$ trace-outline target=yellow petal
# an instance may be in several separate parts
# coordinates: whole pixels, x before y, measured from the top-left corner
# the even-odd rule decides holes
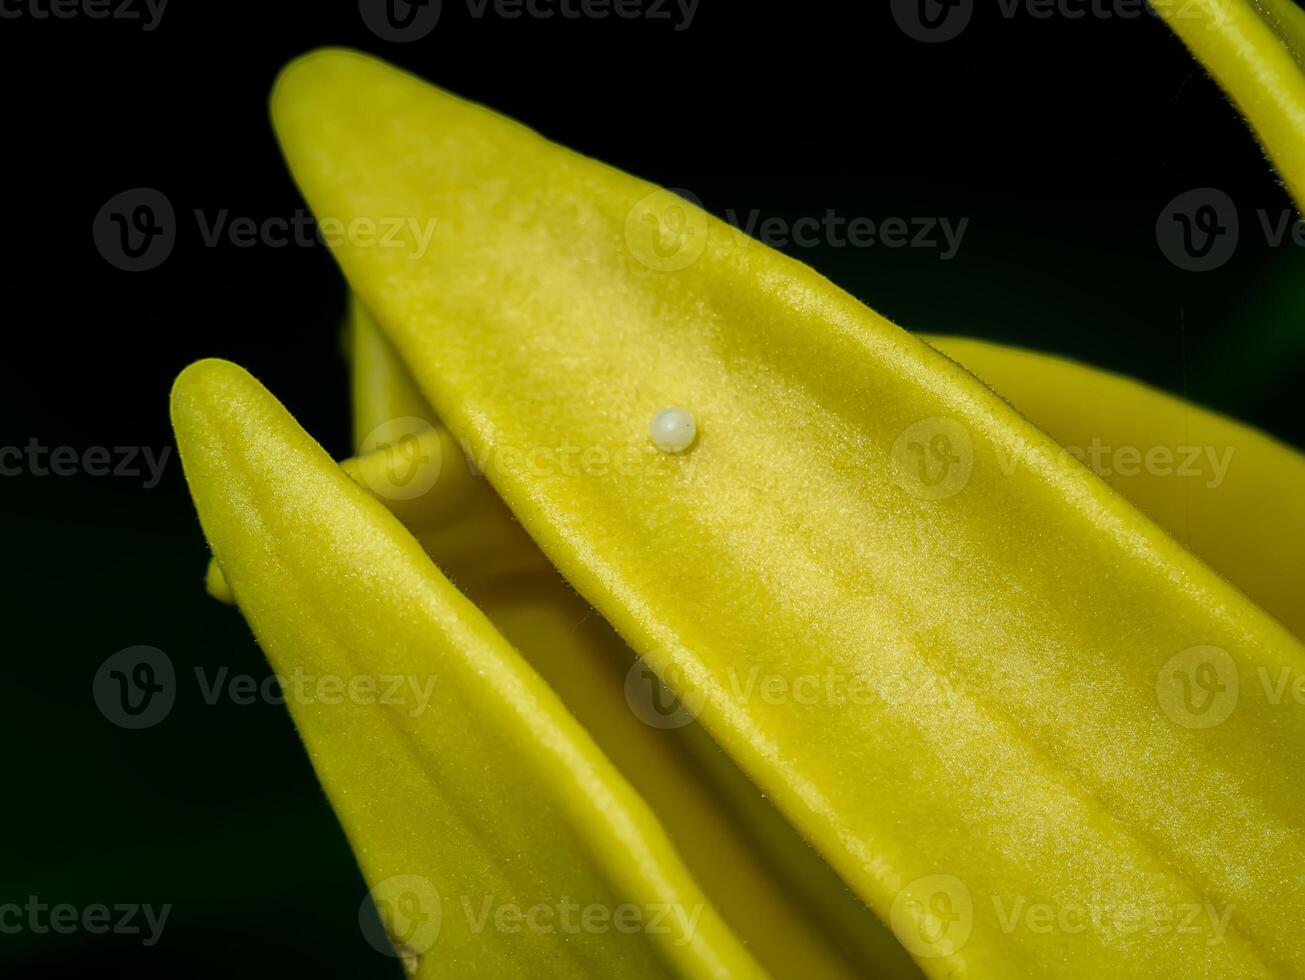
[[[353,411],[355,447],[361,452],[375,451],[377,442],[399,434],[404,423],[410,433],[421,427],[410,423],[425,423],[433,429],[437,424],[427,404],[385,337],[375,326],[369,314],[351,293],[346,334],[350,356],[351,400]]]
[[[173,391],[172,414],[183,464],[205,531],[246,617],[283,682],[292,714],[408,967],[420,977],[761,976],[760,972],[699,890],[650,812],[556,697],[476,608],[443,577],[394,517],[340,470],[258,383],[232,364],[205,360],[183,371]]]
[[[1065,447],[1066,453],[1088,463],[1107,482],[1299,635],[1303,624],[1298,582],[1305,581],[1305,457],[1258,431],[1127,378],[1058,357],[968,338],[929,336],[928,342],[972,371]],[[628,733],[601,723],[600,703],[620,701],[620,691],[586,690],[577,700],[567,696],[568,680],[578,672],[531,655],[531,647],[562,646],[583,608],[570,592],[555,597],[547,587],[554,573],[541,561],[529,593],[561,606],[556,623],[537,623],[514,639],[592,733],[619,762],[622,745],[640,747],[632,753],[653,755],[642,744],[653,741],[650,731]],[[393,362],[373,373],[373,382],[412,392],[412,383],[398,357],[381,338],[366,341]],[[511,588],[497,594],[492,586],[476,601],[502,627],[494,610],[517,601]],[[656,779],[646,789],[639,779],[647,768],[622,769],[662,815]],[[697,824],[685,824],[684,840],[708,842],[708,853],[718,853],[722,844]],[[663,821],[689,811],[682,788],[665,798]],[[447,553],[434,537],[428,551],[444,569],[469,559]],[[415,518],[416,527],[430,527],[458,517],[433,507],[426,517]],[[786,944],[797,955],[787,964],[812,963],[812,953]],[[726,881],[751,878],[733,865],[723,869]],[[749,908],[739,928],[764,917],[757,908]],[[369,319],[359,318],[356,328],[362,334],[377,329]],[[386,396],[373,391],[356,404],[361,408]],[[737,823],[748,818],[747,808],[726,816]],[[757,938],[763,943],[775,925],[769,922]],[[535,550],[522,534],[519,551]],[[595,673],[602,673],[604,657],[594,658]],[[692,849],[687,855],[693,867],[701,868]],[[728,903],[713,895],[730,919]]]
[[[435,233],[389,249],[345,236],[335,251],[352,285],[407,362],[438,415],[471,450],[504,500],[559,569],[654,667],[686,693],[701,694],[703,724],[934,975],[1193,976],[1305,971],[1302,907],[1305,719],[1297,703],[1271,700],[1259,678],[1291,679],[1305,664],[1295,639],[1174,541],[966,372],[793,261],[752,242],[673,195],[551,145],[530,131],[360,55],[329,50],[295,62],[278,81],[272,114],[292,170],[314,210],[349,224],[403,218]],[[699,441],[683,455],[659,454],[646,435],[654,413],[674,404],[696,415]],[[1193,907],[1219,913],[1193,932],[1164,925]]]
[[[967,338],[928,337],[928,342],[969,369],[1199,557],[1300,637],[1305,637],[1305,606],[1300,585],[1305,581],[1305,456],[1256,430],[1124,377],[1057,357]]]
[[[1305,201],[1305,60],[1305,13],[1290,0],[1152,0],[1152,5],[1237,104],[1285,180],[1297,202]]]
[[[559,695],[579,722],[650,805],[714,906],[772,975],[829,978],[920,976],[904,949],[694,722],[691,707],[660,700],[666,693],[603,619],[567,585],[482,478],[470,479],[466,461],[438,421],[409,454],[382,449],[342,466],[404,522],[440,568],[494,623]],[[376,357],[365,377],[354,376],[355,410],[359,430],[387,429],[391,422],[374,414],[375,405],[403,404],[402,411],[433,419],[394,353],[364,311],[354,301],[349,327],[355,347],[370,348]]]

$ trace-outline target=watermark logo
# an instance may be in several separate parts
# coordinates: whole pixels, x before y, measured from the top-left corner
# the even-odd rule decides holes
[[[963,947],[970,937],[974,922],[974,911],[972,895],[965,883],[955,876],[944,874],[932,874],[915,879],[897,894],[890,909],[890,925],[896,937],[911,954],[920,958],[935,958],[953,955]]]
[[[1171,20],[1202,20],[1207,30],[1214,30],[1228,19],[1227,0],[1212,2],[1208,0],[1118,0],[995,0],[990,12],[1004,20],[1013,20],[1021,17],[1036,21],[1135,20],[1146,16],[1159,17],[1163,10]],[[891,0],[891,11],[899,29],[914,40],[931,43],[953,40],[967,29],[975,11],[974,0]]]
[[[1200,645],[1183,650],[1169,659],[1160,670],[1156,679],[1156,693],[1159,704],[1166,716],[1176,724],[1189,729],[1207,729],[1220,724],[1230,716],[1238,701],[1240,681],[1236,663],[1226,650],[1213,645]]]
[[[137,730],[152,727],[165,719],[174,706],[177,690],[175,671],[171,660],[163,651],[151,646],[140,645],[126,648],[115,653],[102,663],[93,680],[92,690],[94,701],[106,719],[124,729]]]
[[[389,877],[376,884],[362,901],[358,913],[359,925],[366,942],[383,955],[400,959],[407,973],[415,975],[422,956],[432,948],[438,940],[442,923],[442,902],[438,890],[428,878],[413,873]]]
[[[503,901],[493,894],[475,895],[464,894],[450,901],[450,915],[459,910],[465,922],[465,935],[480,937],[486,934],[574,937],[579,935],[638,934],[665,936],[678,948],[693,943],[704,905],[687,906],[665,902],[608,904],[601,902],[581,902],[564,895],[526,904],[516,901]],[[383,955],[400,959],[409,975],[418,973],[422,958],[438,943],[445,914],[440,893],[430,880],[420,875],[407,874],[390,877],[373,887],[358,908],[358,923],[367,943]]]
[[[659,189],[638,200],[628,213],[625,221],[624,232],[627,247],[638,262],[653,271],[670,272],[686,269],[700,258],[706,247],[708,232],[708,218],[698,198],[686,189]]]
[[[951,40],[959,36],[970,23],[974,10],[974,0],[891,0],[890,8],[893,19],[905,34],[915,40],[927,43],[936,43]]]
[[[211,673],[204,666],[194,666],[193,673],[202,702],[211,707],[224,700],[236,706],[268,704],[383,706],[400,709],[413,718],[423,715],[430,707],[438,678],[432,675],[400,674],[312,674],[300,666],[288,674],[271,674],[261,679],[246,673],[233,674],[224,666]],[[93,697],[104,718],[122,728],[137,730],[152,727],[167,719],[181,690],[172,660],[161,650],[146,645],[122,649],[105,660],[93,679]]]
[[[968,484],[973,468],[973,449],[968,430],[957,420],[942,415],[919,420],[902,431],[895,441],[891,451],[894,479],[904,490],[921,500],[938,501],[956,495]]]
[[[410,500],[423,496],[435,486],[443,469],[442,448],[438,432],[427,420],[418,417],[406,416],[384,422],[371,430],[359,444],[359,455],[366,458],[359,463],[359,473],[363,483],[376,495],[390,500]]]
[[[1205,187],[1191,190],[1177,196],[1159,213],[1155,229],[1157,243],[1162,253],[1175,267],[1192,272],[1212,271],[1224,265],[1236,251],[1239,235],[1239,221],[1237,209],[1229,195],[1218,189]]]
[[[680,33],[691,26],[700,0],[465,0],[466,15],[474,21],[491,16],[503,20],[531,19],[536,20],[602,20],[613,17],[624,20],[643,20],[651,22],[674,22],[673,30]],[[441,0],[360,0],[359,9],[365,25],[381,40],[397,43],[408,43],[422,39],[431,33],[439,20]]]
[[[1263,208],[1255,209],[1255,223],[1244,222],[1233,199],[1226,192],[1213,188],[1199,188],[1179,194],[1161,210],[1156,223],[1156,239],[1161,253],[1177,268],[1191,272],[1208,272],[1220,268],[1231,259],[1252,228],[1267,248],[1278,249],[1288,246],[1305,249],[1305,221],[1290,207],[1274,210]]]
[[[416,261],[428,253],[438,226],[438,218],[407,215],[355,215],[345,219],[326,215],[318,218],[301,209],[288,216],[256,217],[232,214],[227,208],[208,211],[197,207],[190,212],[200,244],[206,248],[229,247],[239,249],[325,246],[332,249],[348,246],[354,249],[400,251]],[[140,272],[157,268],[172,254],[182,228],[169,197],[152,188],[136,188],[116,194],[99,210],[92,227],[92,236],[99,253],[110,265],[125,271]]]
[[[103,205],[93,223],[93,240],[102,257],[110,264],[123,271],[138,272],[154,269],[167,259],[176,244],[177,224],[172,204],[163,193],[153,188],[139,187],[116,194]]]
[[[381,40],[393,43],[408,43],[420,40],[432,32],[439,20],[442,8],[442,0],[359,0],[359,11],[364,24]]]
[[[688,683],[674,683],[686,680],[681,670],[674,664],[668,666],[667,673],[676,690],[659,674],[641,658],[635,660],[627,672],[624,687],[625,698],[632,712],[647,725],[660,729],[674,729],[684,727],[696,720],[705,702],[705,695]]]

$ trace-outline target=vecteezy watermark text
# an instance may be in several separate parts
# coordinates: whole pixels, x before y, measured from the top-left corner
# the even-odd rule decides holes
[[[0,19],[61,20],[83,19],[92,20],[108,20],[138,23],[144,33],[157,29],[169,0],[0,0]]]
[[[632,203],[625,217],[624,237],[628,251],[638,263],[656,272],[675,272],[692,266],[705,253],[710,239],[728,247],[745,247],[755,239],[773,247],[873,247],[929,249],[938,252],[943,261],[954,257],[969,226],[969,217],[955,219],[937,216],[890,216],[876,219],[863,215],[844,216],[831,209],[793,219],[777,216],[763,217],[757,208],[742,216],[734,210],[725,211],[725,224],[733,234],[720,236],[697,196],[684,188],[662,188],[644,195]]]
[[[472,21],[492,17],[505,20],[529,19],[536,20],[639,20],[654,23],[669,23],[676,32],[687,30],[693,22],[700,0],[464,0],[466,14]],[[394,43],[412,43],[428,36],[439,22],[444,0],[359,0],[359,11],[365,25],[380,39]]]
[[[387,706],[402,710],[410,717],[419,717],[429,709],[437,681],[433,675],[359,673],[347,675],[310,673],[300,667],[287,674],[273,674],[260,678],[221,667],[212,672],[198,665],[192,670],[202,701],[211,707],[224,700],[238,706],[269,704]],[[157,647],[139,645],[120,650],[102,662],[92,682],[92,696],[103,717],[119,727],[132,730],[154,727],[170,714],[178,695],[177,673],[170,657]]]
[[[153,947],[158,943],[172,908],[170,903],[157,908],[149,904],[131,903],[102,904],[94,903],[81,907],[68,903],[49,904],[32,895],[22,905],[15,902],[0,904],[0,933],[14,935],[25,932],[40,935],[48,934],[69,935],[81,932],[91,934],[142,935],[142,946]]]
[[[1305,705],[1305,673],[1284,664],[1271,669],[1267,664],[1257,664],[1252,676],[1243,679],[1243,670],[1249,670],[1249,664],[1242,664],[1227,650],[1215,644],[1202,644],[1186,648],[1168,658],[1157,672],[1155,683],[1157,702],[1169,720],[1182,728],[1200,730],[1215,728],[1232,716],[1239,707],[1250,705],[1254,711],[1266,706],[1298,709]]]
[[[288,216],[264,216],[235,215],[227,208],[212,210],[197,208],[190,211],[200,243],[205,248],[230,247],[240,249],[326,246],[397,251],[417,260],[427,255],[439,223],[435,217],[420,219],[411,215],[356,215],[347,219],[330,216],[316,217],[300,209]],[[134,188],[115,195],[102,206],[92,225],[92,239],[104,260],[119,270],[137,272],[157,268],[173,253],[181,230],[173,205],[166,195],[154,188]]]
[[[146,446],[95,446],[82,449],[70,446],[47,446],[34,437],[22,446],[0,446],[0,477],[30,476],[35,477],[68,477],[80,475],[129,479],[144,479],[142,484],[145,489],[152,489],[158,485],[172,451],[170,445],[157,449]]]
[[[949,873],[930,873],[913,880],[899,890],[891,906],[890,927],[900,942],[917,958],[932,959],[954,955],[964,949],[976,931],[1008,935],[1024,933],[1040,936],[1069,936],[1092,934],[1110,940],[1131,936],[1170,937],[1181,942],[1212,948],[1224,943],[1235,909],[1230,905],[1217,906],[1209,902],[1175,903],[1166,897],[1141,895],[1127,900],[1069,898],[1052,901],[1025,895],[985,894],[973,891],[963,879]]]
[[[1006,21],[1022,17],[1037,21],[1135,20],[1145,16],[1159,16],[1163,13],[1173,20],[1202,20],[1212,29],[1225,21],[1228,15],[1223,6],[1191,0],[992,0],[987,9]],[[977,0],[890,0],[891,15],[900,30],[910,38],[927,43],[938,43],[952,40],[962,35],[970,25],[977,9],[986,5]]]
[[[726,209],[726,220],[739,234],[754,238],[774,248],[797,247],[865,248],[874,247],[922,249],[936,251],[942,261],[955,257],[971,219],[963,216],[954,222],[950,217],[916,216],[890,216],[877,220],[868,216],[846,216],[829,209],[819,216],[807,215],[790,220],[779,216],[762,217],[759,209],[752,209],[743,216],[731,209]]]
[[[1209,272],[1222,267],[1235,255],[1240,245],[1259,237],[1271,250],[1287,247],[1305,248],[1305,221],[1291,208],[1272,209],[1259,208],[1254,211],[1254,221],[1247,221],[1230,195],[1218,188],[1202,187],[1180,193],[1160,210],[1155,227],[1156,242],[1162,254],[1174,266],[1187,272]]]
[[[473,935],[489,929],[506,934],[531,933],[537,935],[566,935],[619,933],[676,934],[673,944],[682,946],[690,943],[704,907],[698,904],[689,909],[675,903],[624,903],[614,906],[596,902],[582,904],[564,896],[553,902],[540,902],[525,906],[517,902],[502,902],[492,895],[485,895],[476,903],[464,895],[459,903]]]
[[[1128,479],[1145,474],[1154,477],[1200,480],[1205,488],[1214,490],[1221,486],[1227,477],[1235,452],[1235,446],[1191,445],[1162,445],[1142,446],[1109,444],[1094,436],[1087,446],[1062,446],[1059,454],[1062,460],[1074,459],[1087,466],[1102,478],[1120,477]],[[1004,475],[1013,475],[1019,464],[1015,457],[998,452],[998,463]]]
[[[397,874],[378,882],[359,905],[359,923],[366,940],[381,954],[400,957],[411,970],[436,945],[449,914],[461,913],[463,932],[473,937],[491,933],[540,937],[619,934],[639,934],[667,936],[671,944],[680,948],[693,942],[704,907],[701,903],[688,906],[676,902],[618,903],[583,901],[566,894],[527,903],[515,898],[508,901],[493,894],[462,895],[446,904],[433,882],[419,874]]]

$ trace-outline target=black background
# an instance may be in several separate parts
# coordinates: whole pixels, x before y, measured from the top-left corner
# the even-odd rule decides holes
[[[975,0],[974,21],[957,39],[926,45],[902,32],[886,4],[701,2],[686,30],[669,21],[475,16],[463,0],[446,0],[435,31],[413,44],[387,43],[366,28],[356,3],[170,4],[151,31],[137,20],[37,17],[25,0],[8,0],[0,31],[5,192],[0,267],[5,364],[0,446],[168,447],[167,390],[178,370],[200,356],[223,356],[250,368],[333,454],[350,454],[346,378],[338,337],[346,290],[325,247],[204,245],[193,213],[288,219],[304,207],[279,157],[265,106],[274,73],[291,57],[323,44],[357,46],[531,125],[553,139],[658,183],[690,189],[717,215],[919,217],[970,218],[957,256],[915,248],[785,247],[906,329],[975,335],[1072,355],[1143,379],[1254,423],[1297,447],[1305,445],[1299,390],[1305,375],[1305,261],[1298,246],[1266,242],[1257,212],[1276,220],[1292,205],[1236,112],[1160,21],[1122,2],[1107,16],[1005,16],[996,0]],[[282,707],[204,702],[192,669],[267,677],[267,667],[238,614],[203,594],[206,551],[174,456],[156,488],[137,477],[3,475],[5,805],[0,813],[0,902],[172,904],[161,942],[148,949],[133,935],[0,934],[0,974],[57,976],[122,969],[139,976],[242,975],[399,976],[397,965],[372,951],[357,926],[365,886]],[[92,677],[108,655],[137,643],[166,650],[181,682],[172,714],[149,730],[127,731],[105,720],[91,697]],[[179,217],[176,249],[154,270],[127,274],[107,263],[90,237],[94,216],[114,194],[139,186],[163,191]],[[1233,259],[1206,274],[1179,270],[1157,247],[1156,218],[1178,193],[1209,186],[1234,199],[1243,230]]]

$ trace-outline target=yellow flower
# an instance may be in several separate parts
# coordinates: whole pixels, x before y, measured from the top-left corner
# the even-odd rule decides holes
[[[340,698],[289,706],[405,966],[419,977],[880,976],[1236,977],[1304,973],[1305,717],[1292,692],[1305,664],[1299,639],[1305,460],[1270,439],[1132,383],[1057,360],[968,341],[912,338],[802,265],[739,235],[682,198],[553,145],[527,129],[357,53],[323,50],[290,65],[273,94],[273,118],[289,163],[358,297],[351,316],[359,458],[339,468],[248,373],[224,362],[201,361],[177,379],[172,414],[187,478],[216,561],[209,589],[235,598],[278,671],[340,678]],[[668,407],[682,440],[649,428]],[[1266,499],[1283,523],[1276,534],[1258,527]]]

